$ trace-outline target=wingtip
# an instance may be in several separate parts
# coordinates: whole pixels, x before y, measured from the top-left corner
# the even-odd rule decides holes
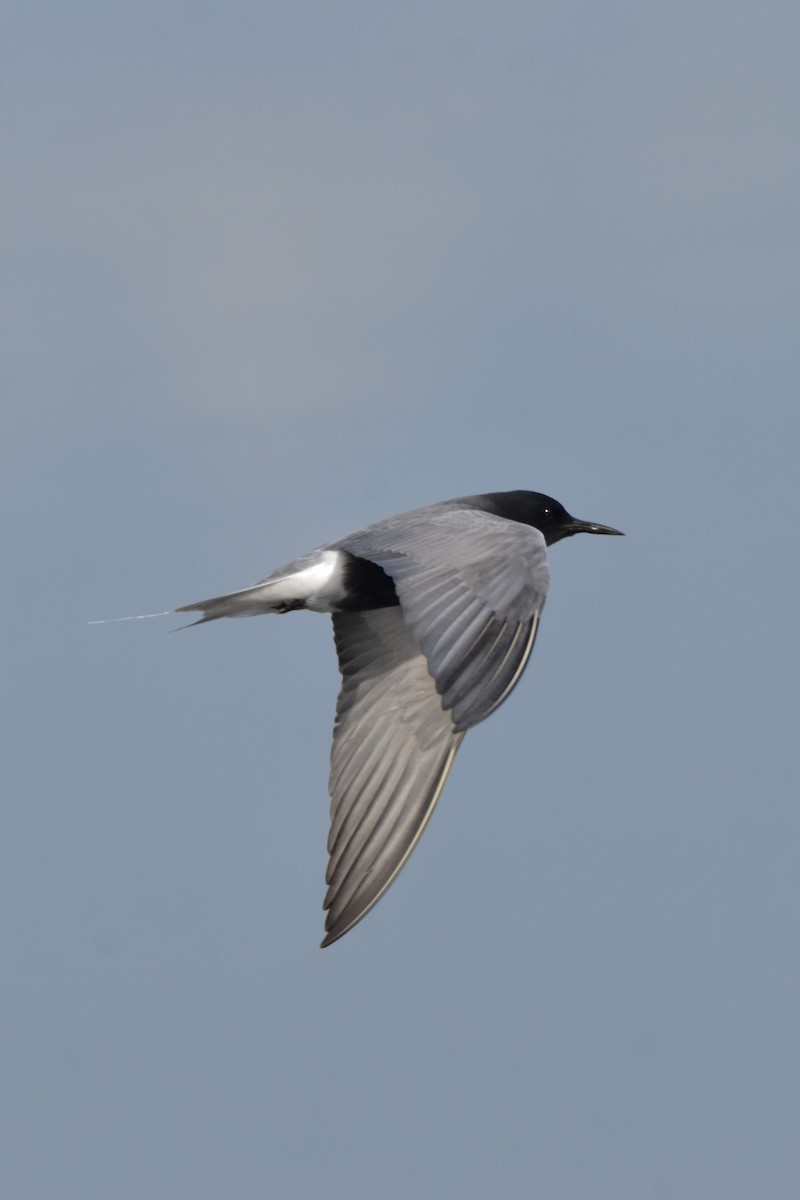
[[[320,945],[321,950],[328,947],[339,940],[352,930],[371,910],[374,905],[375,901],[362,911],[354,919],[343,922],[340,916],[336,922],[329,917],[326,921],[326,931],[325,936]]]
[[[320,944],[320,949],[325,949],[341,938],[347,931],[346,929],[339,932],[332,931],[328,932]]]

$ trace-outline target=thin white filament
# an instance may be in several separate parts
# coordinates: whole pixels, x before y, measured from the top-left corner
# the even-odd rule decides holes
[[[114,623],[124,621],[147,619],[158,617],[165,615],[171,615],[172,610],[167,610],[163,612],[122,617],[88,621],[87,624],[91,625],[95,625],[107,623]]]

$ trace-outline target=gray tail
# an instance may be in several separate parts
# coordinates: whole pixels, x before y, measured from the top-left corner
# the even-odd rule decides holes
[[[267,598],[272,589],[267,585],[260,583],[253,586],[177,608],[173,611],[180,613],[199,612],[203,614],[199,619],[179,628],[186,628],[227,617],[235,618],[258,615],[276,610],[276,605]]]
[[[210,621],[217,620],[228,614],[220,611],[215,613],[210,612],[205,613],[197,619],[177,628],[174,632],[184,629],[190,628]],[[203,611],[204,605],[202,604],[182,606],[174,610],[175,613],[179,613],[197,611]]]

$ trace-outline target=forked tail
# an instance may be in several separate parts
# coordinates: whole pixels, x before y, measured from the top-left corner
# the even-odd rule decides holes
[[[254,616],[272,612],[286,611],[287,605],[279,595],[275,585],[263,582],[253,586],[177,608],[174,612],[181,613],[201,612],[202,616],[185,628],[226,617],[234,618]]]

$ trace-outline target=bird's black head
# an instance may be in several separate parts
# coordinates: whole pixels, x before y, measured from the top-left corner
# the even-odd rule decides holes
[[[540,530],[548,546],[564,538],[580,532],[623,536],[621,531],[610,527],[577,519],[571,516],[559,501],[541,493],[529,491],[514,491],[488,494],[483,498],[488,501],[487,508],[502,517],[530,525]]]

